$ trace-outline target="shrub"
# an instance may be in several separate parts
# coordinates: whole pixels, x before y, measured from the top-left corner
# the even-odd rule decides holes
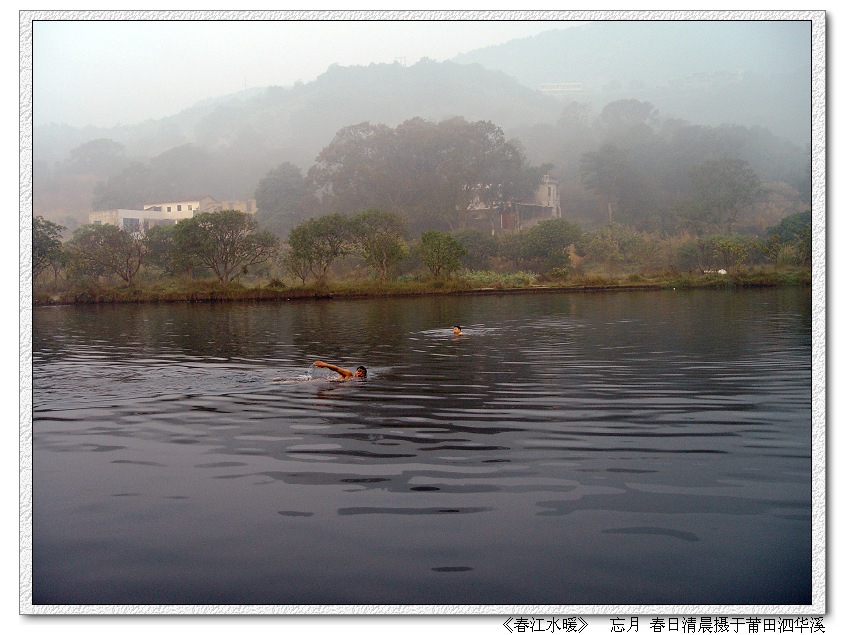
[[[552,280],[563,280],[569,277],[569,270],[565,268],[555,267],[546,274],[546,278]]]
[[[503,288],[524,287],[536,283],[538,275],[532,272],[521,271],[510,273],[500,273],[487,270],[483,271],[462,270],[458,272],[458,276],[461,281],[475,287],[486,287]]]

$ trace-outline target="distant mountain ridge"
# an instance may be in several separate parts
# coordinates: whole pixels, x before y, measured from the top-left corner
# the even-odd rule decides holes
[[[398,63],[346,67],[333,65],[312,82],[252,89],[201,101],[175,115],[134,125],[101,128],[48,125],[33,130],[34,186],[36,209],[79,214],[90,205],[94,185],[112,175],[100,172],[75,179],[74,188],[65,187],[64,163],[73,150],[92,140],[110,139],[124,147],[127,160],[142,164],[155,157],[173,155],[173,162],[193,155],[219,167],[220,177],[202,192],[220,199],[252,198],[259,178],[286,160],[306,170],[341,128],[364,122],[394,126],[416,116],[436,122],[451,116],[493,121],[511,138],[541,126],[556,124],[572,100],[586,105],[596,115],[608,103],[625,98],[651,102],[662,115],[706,126],[729,124],[765,128],[801,148],[810,141],[810,22],[594,22],[567,29],[553,29],[535,36],[463,54],[443,63],[425,59],[409,67]],[[550,82],[580,83],[582,89],[560,99],[541,92],[538,86]]]
[[[542,121],[553,121],[559,116],[560,102],[522,84],[502,72],[487,70],[476,64],[439,63],[425,59],[408,68],[397,63],[344,67],[334,65],[312,82],[288,87],[274,86],[203,101],[173,116],[129,126],[78,129],[67,126],[41,126],[34,131],[35,156],[58,161],[75,146],[100,137],[110,138],[126,146],[129,155],[152,156],[184,143],[197,143],[214,148],[250,140],[264,150],[283,149],[292,155],[287,159],[300,164],[310,163],[340,128],[365,121],[395,125],[416,116],[436,121],[451,116],[462,116],[469,120],[490,120],[506,129]]]
[[[801,146],[810,141],[811,22],[805,21],[738,20],[696,21],[606,21],[554,29],[550,21],[550,31],[459,55],[452,59],[458,63],[477,63],[491,70],[500,70],[535,90],[545,83],[570,82],[583,84],[583,92],[571,98],[592,102],[597,110],[615,99],[632,98],[653,102],[662,113],[708,126],[729,123],[763,126]]]
[[[809,142],[810,86],[810,23],[757,21],[602,21],[557,30],[550,20],[550,31],[459,55],[448,62],[438,63],[425,59],[408,68],[397,63],[345,67],[334,65],[312,82],[289,87],[268,87],[204,100],[175,115],[134,125],[110,128],[43,126],[35,129],[35,156],[56,160],[81,143],[104,136],[126,145],[129,155],[151,156],[183,143],[225,144],[232,135],[238,136],[237,126],[267,126],[270,141],[290,149],[296,148],[300,164],[325,145],[342,126],[368,121],[393,125],[415,116],[437,120],[454,114],[470,119],[488,119],[506,129],[555,121],[563,104],[537,91],[542,83],[574,81],[583,85],[583,93],[571,95],[572,100],[592,102],[596,110],[615,99],[632,98],[652,101],[661,113],[707,125],[730,123],[768,127],[796,143]],[[236,112],[242,121],[231,121]]]
[[[478,63],[489,69],[502,71],[534,89],[547,82],[579,81],[594,91],[607,82],[641,83],[675,79],[697,74],[739,70],[762,75],[791,74],[798,71],[810,73],[810,22],[744,21],[613,21],[609,20],[556,29],[551,21],[549,30],[534,36],[519,39],[458,55],[451,60],[461,64]]]

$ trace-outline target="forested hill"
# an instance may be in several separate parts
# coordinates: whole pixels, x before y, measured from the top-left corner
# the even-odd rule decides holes
[[[172,117],[108,129],[45,126],[34,130],[34,212],[72,226],[85,219],[95,201],[94,189],[132,165],[150,167],[154,173],[165,175],[151,198],[209,195],[219,199],[254,198],[257,183],[268,171],[287,161],[307,170],[342,127],[364,122],[381,123],[392,126],[417,116],[434,122],[458,115],[470,121],[492,121],[506,131],[558,120],[562,102],[523,85],[501,72],[487,70],[479,66],[424,60],[407,67],[396,63],[354,67],[332,66],[313,82],[287,87],[271,87],[205,101]]]
[[[289,87],[258,88],[209,100],[168,118],[108,129],[47,126],[37,129],[34,140],[36,159],[51,163],[65,158],[70,150],[95,138],[109,138],[125,146],[128,156],[150,157],[187,142],[219,147],[250,143],[284,150],[287,159],[305,166],[341,127],[364,121],[393,125],[416,116],[437,120],[453,115],[493,121],[505,130],[540,123],[554,123],[560,115],[560,102],[537,91],[541,84],[560,82],[580,83],[582,90],[565,98],[590,104],[596,114],[608,103],[623,98],[652,102],[661,114],[704,125],[735,124],[768,128],[774,134],[804,147],[810,140],[810,23],[797,21],[641,21],[605,21],[561,28],[562,24],[549,20],[549,32],[462,54],[445,64],[425,60],[408,67],[392,64],[351,67],[333,66],[313,82]]]
[[[550,31],[456,56],[453,61],[464,64],[477,63],[491,70],[499,70],[535,89],[546,83],[581,83],[582,91],[573,98],[592,104],[594,111],[617,99],[637,99],[652,102],[662,113],[704,125],[735,124],[768,128],[775,134],[802,146],[810,142],[810,121],[811,23],[805,21],[603,21],[556,29],[550,21]]]
[[[439,63],[426,59],[407,67],[397,63],[346,67],[334,65],[313,82],[287,87],[270,87],[205,101],[173,116],[136,125],[105,129],[74,129],[64,126],[44,126],[35,131],[35,157],[48,163],[65,158],[70,150],[93,139],[108,138],[123,145],[130,156],[151,157],[183,144],[194,143],[210,148],[230,148],[236,154],[264,155],[276,162],[287,159],[306,168],[340,128],[365,121],[393,126],[415,116],[437,121],[450,116],[462,116],[469,120],[490,120],[505,129],[545,122],[552,123],[560,116],[560,102],[520,83],[502,72],[487,70],[476,64]]]
[[[171,117],[107,129],[46,126],[34,129],[34,212],[72,227],[86,219],[100,189],[99,204],[117,205],[124,183],[146,181],[144,197],[157,199],[209,195],[222,200],[254,198],[257,184],[272,169],[288,161],[306,171],[341,128],[364,122],[394,126],[416,117],[436,122],[458,115],[469,121],[490,121],[521,142],[531,163],[554,163],[559,177],[575,178],[580,154],[596,148],[572,134],[573,116],[586,123],[600,115],[606,105],[619,100],[647,101],[662,123],[675,118],[692,126],[741,125],[740,137],[773,137],[765,145],[729,142],[746,159],[764,155],[768,164],[784,163],[780,156],[801,153],[810,139],[809,23],[779,23],[764,40],[757,22],[739,23],[716,31],[711,23],[597,23],[560,30],[550,21],[550,32],[466,54],[446,63],[424,59],[408,67],[397,63],[347,67],[334,65],[312,82],[288,87],[265,87],[204,101]],[[537,88],[545,82],[577,82],[583,89],[564,98],[546,95]],[[766,179],[775,178],[762,159],[751,164]],[[782,143],[795,147],[772,153],[767,150]],[[796,171],[792,163],[778,172]]]

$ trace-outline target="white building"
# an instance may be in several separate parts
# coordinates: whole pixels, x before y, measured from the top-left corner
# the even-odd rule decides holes
[[[540,92],[557,97],[568,97],[584,91],[583,84],[579,82],[560,82],[556,83],[548,83],[540,84],[539,87]]]
[[[474,201],[467,208],[471,213],[470,224],[479,229],[489,230],[496,234],[499,230],[512,231],[526,229],[543,220],[561,217],[561,208],[558,182],[546,174],[532,196],[522,201],[509,203],[503,207],[491,208],[481,201],[481,196],[476,196]]]
[[[89,224],[100,225],[111,224],[129,232],[144,231],[158,225],[175,224],[179,220],[164,212],[152,210],[112,209],[114,210],[94,211],[89,213]]]
[[[161,211],[178,220],[191,217],[199,213],[214,212],[226,210],[235,210],[254,215],[257,209],[256,199],[238,200],[229,200],[219,201],[209,196],[205,196],[199,199],[145,204],[143,208]]]
[[[210,196],[206,196],[201,198],[188,200],[144,204],[142,210],[118,209],[89,212],[89,224],[111,224],[127,231],[143,231],[157,225],[174,224],[182,220],[190,218],[200,213],[215,212],[232,209],[246,213],[253,214],[258,210],[255,199],[240,201],[231,200],[227,201],[218,201]]]
[[[181,220],[192,217],[202,209],[203,205],[208,206],[215,200],[210,197],[206,197],[199,199],[158,203],[148,203],[143,205],[143,211],[151,211],[160,212],[168,218],[175,220]]]
[[[515,221],[515,228],[520,229],[527,228],[542,220],[561,217],[561,207],[557,181],[553,179],[547,174],[543,178],[541,183],[531,199],[517,203],[515,207],[516,216]]]

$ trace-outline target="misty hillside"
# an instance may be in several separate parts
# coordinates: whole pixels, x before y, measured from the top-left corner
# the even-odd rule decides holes
[[[652,102],[663,113],[704,125],[735,124],[765,127],[801,146],[810,141],[810,109],[811,23],[807,21],[604,21],[550,31],[460,55],[452,60],[459,63],[479,63],[486,68],[501,71],[536,89],[543,84],[565,82],[580,83],[584,89],[572,98],[592,104],[596,112],[612,100],[633,98]]]
[[[36,159],[60,160],[74,147],[96,138],[106,137],[123,144],[131,156],[153,156],[179,145],[193,142],[211,148],[250,146],[253,152],[279,156],[306,167],[341,127],[365,121],[394,125],[416,116],[437,121],[450,116],[462,116],[469,120],[492,120],[505,129],[544,121],[553,122],[559,115],[560,103],[553,98],[530,88],[503,73],[484,69],[479,66],[424,60],[407,68],[397,63],[347,67],[333,66],[312,82],[291,87],[273,87],[205,101],[174,116],[141,124],[107,129],[87,128],[79,130],[64,126],[45,126],[34,131]]]
[[[347,67],[333,66],[311,83],[260,88],[207,100],[170,117],[106,129],[49,125],[34,129],[34,213],[60,219],[86,220],[97,188],[107,181],[113,191],[121,182],[120,174],[150,166],[169,177],[148,196],[156,198],[209,195],[219,199],[252,198],[259,180],[279,164],[289,161],[306,171],[342,127],[367,121],[394,126],[415,116],[436,122],[452,116],[491,121],[524,144],[528,158],[537,163],[552,162],[561,170],[577,167],[576,144],[570,143],[569,155],[561,152],[561,123],[574,104],[596,117],[608,103],[631,98],[649,102],[664,121],[673,118],[704,126],[739,125],[762,130],[785,143],[803,148],[810,141],[809,23],[780,23],[768,31],[759,23],[641,22],[604,22],[548,32],[462,55],[452,61],[440,63],[425,59],[409,67],[397,63]],[[577,82],[582,89],[561,98],[542,93],[537,87],[549,82]]]
[[[468,119],[488,119],[506,130],[535,123],[554,123],[562,104],[536,90],[544,83],[579,82],[584,88],[566,99],[593,104],[595,113],[612,100],[633,98],[652,102],[662,114],[705,125],[736,124],[765,127],[801,146],[810,140],[810,22],[759,22],[607,21],[561,29],[550,28],[548,32],[457,56],[452,63],[439,64],[425,60],[408,68],[397,64],[330,68],[313,82],[289,87],[270,87],[207,100],[171,117],[108,129],[88,127],[83,129],[53,125],[38,127],[34,136],[36,158],[49,162],[63,159],[72,148],[96,138],[107,137],[125,145],[130,155],[151,156],[186,142],[221,145],[249,136],[257,127],[267,143],[298,153],[295,163],[309,162],[341,126],[367,121],[394,124],[414,116],[437,120],[456,113]],[[467,65],[480,64],[485,70]]]
[[[810,67],[810,22],[740,21],[604,21],[556,29],[550,21],[550,31],[456,56],[453,61],[460,63],[479,63],[489,68],[501,70],[533,88],[544,82],[565,81],[580,81],[592,89],[600,89],[603,84],[616,81],[635,86],[640,82],[654,82],[697,74],[738,70],[766,75],[801,71],[807,73]]]

